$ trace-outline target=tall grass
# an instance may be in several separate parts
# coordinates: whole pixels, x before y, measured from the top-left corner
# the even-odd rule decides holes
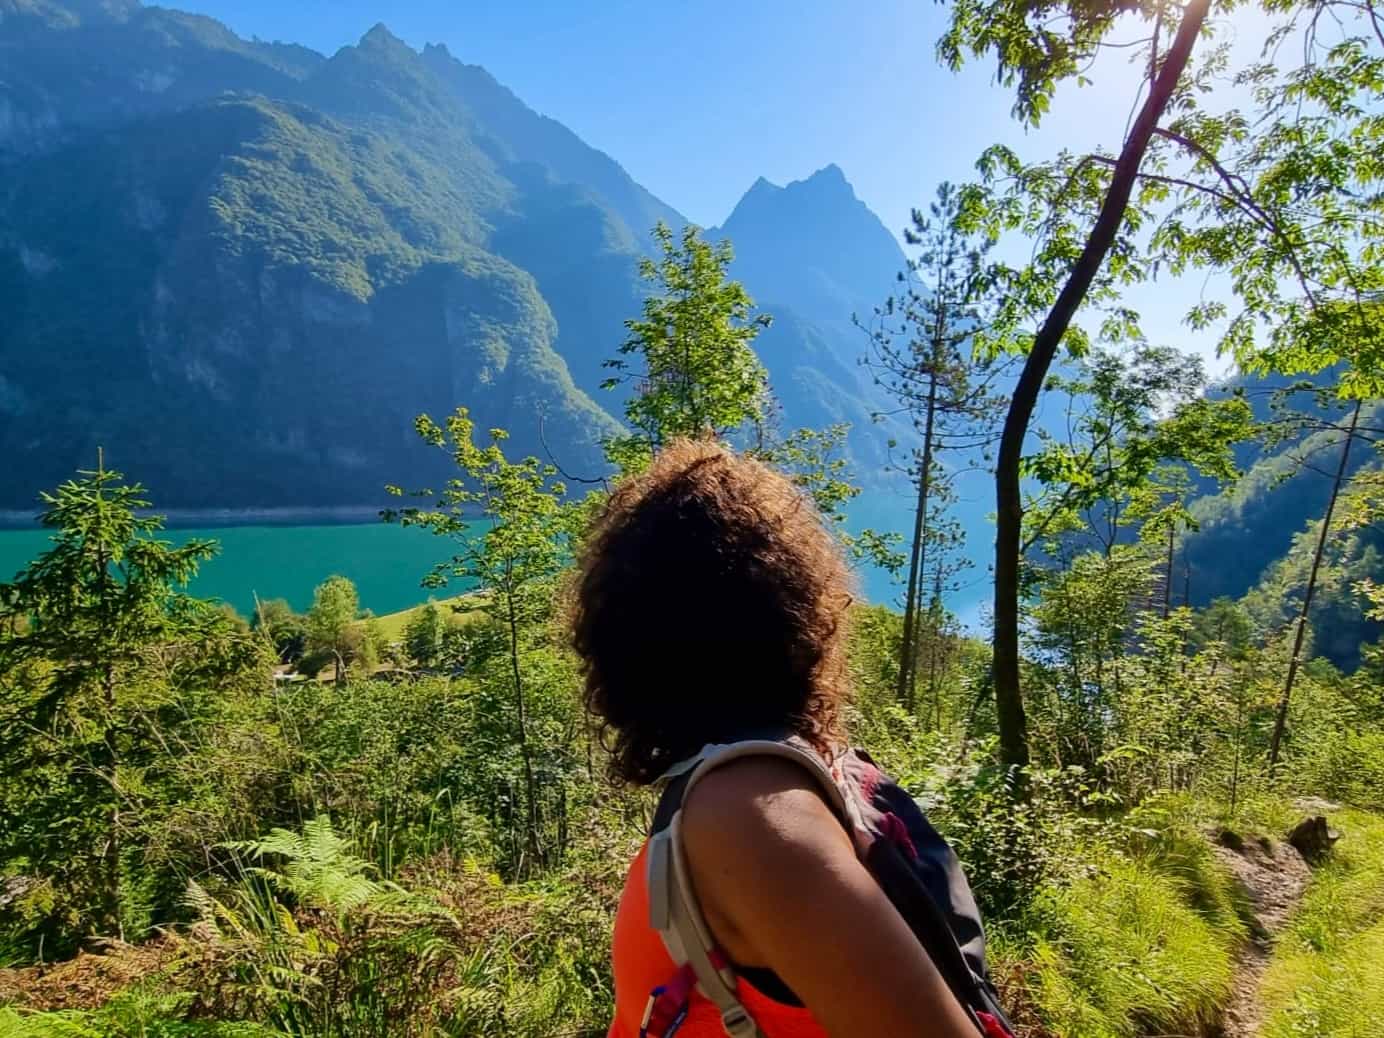
[[[1216,1017],[1233,981],[1236,948],[1248,932],[1232,878],[1216,861],[1207,843],[1193,832],[1149,831],[1126,845],[1099,843],[1080,849],[1087,873],[1071,882],[1046,887],[1018,925],[1000,930],[995,939],[998,973],[1015,978],[1021,1013],[1058,1038],[1131,1038],[1143,1034],[1198,1034]]]
[[[1331,860],[1317,871],[1314,881],[1281,940],[1260,991],[1267,1015],[1263,1038],[1373,1038],[1384,1018],[1384,817],[1350,810],[1331,816],[1342,834]]]
[[[191,1021],[182,1019],[192,995],[159,993],[137,987],[117,994],[103,1009],[92,1011],[28,1012],[0,1006],[0,1035],[4,1038],[281,1038],[283,1033],[263,1025],[249,1022]]]

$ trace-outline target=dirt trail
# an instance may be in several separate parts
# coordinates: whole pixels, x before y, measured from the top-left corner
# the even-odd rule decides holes
[[[1274,941],[1310,881],[1310,868],[1296,848],[1285,842],[1246,840],[1237,848],[1222,846],[1216,848],[1218,857],[1236,873],[1250,896],[1253,911],[1252,936],[1239,955],[1232,995],[1221,1023],[1219,1038],[1257,1038],[1264,1017],[1258,988],[1270,961]]]

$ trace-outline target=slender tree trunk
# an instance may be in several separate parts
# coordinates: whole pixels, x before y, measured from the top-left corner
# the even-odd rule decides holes
[[[113,662],[107,660],[104,665],[103,684],[103,703],[105,718],[103,737],[111,796],[106,859],[108,909],[119,939],[124,942],[123,920],[121,906],[120,860],[121,848],[121,819],[120,796],[117,774],[119,756],[115,723],[115,674]]]
[[[915,547],[918,586],[915,591],[912,644],[913,648],[905,674],[906,682],[904,704],[910,714],[916,707],[917,663],[917,651],[920,641],[923,612],[921,606],[921,583],[926,572],[928,532],[928,512],[934,451],[937,375],[935,371],[930,376],[925,422],[924,442],[919,483],[917,531],[920,535]]]
[[[107,646],[106,658],[102,660],[101,684],[103,713],[102,726],[102,740],[106,771],[104,777],[111,797],[108,815],[108,830],[104,860],[105,905],[106,923],[113,925],[119,940],[124,940],[121,904],[120,861],[121,848],[120,829],[121,822],[120,797],[117,773],[119,755],[116,728],[116,694],[114,661],[109,654],[113,647]],[[99,602],[103,611],[109,603],[110,589],[109,558],[101,525],[105,509],[98,506],[96,537],[97,544],[95,562]],[[98,447],[98,474],[104,475],[104,451]],[[104,491],[97,492],[104,499]]]
[[[1170,522],[1168,532],[1168,540],[1166,558],[1165,581],[1165,588],[1162,617],[1165,621],[1169,618],[1171,609],[1171,599],[1173,591],[1173,573],[1175,542],[1175,529],[1174,524]]]
[[[902,628],[898,679],[896,683],[896,695],[901,704],[907,705],[909,682],[914,650],[914,623],[919,587],[919,559],[925,522],[921,473],[920,472],[918,500],[915,516],[910,558],[910,565],[906,591],[905,609]]]
[[[1230,795],[1229,812],[1233,819],[1238,802],[1239,778],[1243,737],[1244,705],[1244,686],[1240,682],[1237,686],[1236,703],[1236,717],[1235,740]]]
[[[951,644],[939,633],[935,643],[927,676],[927,697],[933,706],[933,728],[940,732],[943,727],[943,683],[941,677],[944,667],[951,665]]]
[[[526,801],[527,851],[536,861],[542,857],[538,828],[536,794],[536,785],[527,733],[526,703],[519,661],[519,642],[517,617],[513,595],[507,594],[507,615],[509,631],[511,669],[515,688],[519,745],[524,772]]]
[[[942,714],[939,691],[938,674],[940,663],[939,657],[941,646],[939,637],[933,644],[929,657],[928,690],[929,713],[931,718],[931,727],[939,733],[942,729]]]
[[[940,732],[942,728],[942,715],[938,677],[939,665],[939,656],[942,645],[940,631],[934,629],[929,661],[928,690],[930,710],[933,720],[933,728]]]
[[[1319,571],[1341,487],[1343,483],[1363,401],[1357,401],[1346,433],[1326,510],[1321,524],[1302,606],[1299,613],[1293,648],[1282,693],[1278,703],[1269,756],[1269,772],[1272,776],[1277,767],[1292,691],[1300,662],[1308,619],[1316,588]]]
[[[927,539],[927,497],[933,450],[933,410],[937,402],[937,375],[933,374],[927,390],[927,412],[923,437],[923,459],[918,474],[918,510],[913,515],[913,547],[908,564],[908,591],[904,601],[904,640],[898,654],[898,702],[913,710],[913,681],[918,653],[918,617],[922,609],[923,563],[926,553],[923,547]]]
[[[997,534],[996,539],[993,671],[1002,763],[1011,767],[1025,767],[1030,759],[1021,689],[1019,642],[1019,591],[1021,531],[1023,512],[1019,469],[1028,427],[1043,382],[1063,337],[1103,263],[1122,223],[1148,143],[1185,67],[1209,8],[1210,0],[1189,0],[1173,43],[1124,144],[1094,226],[1065,286],[1036,336],[1011,399],[1002,433],[996,471]]]
[[[1082,655],[1075,620],[1075,612],[1069,600],[1067,604],[1068,633],[1071,681],[1071,700],[1077,715],[1076,725],[1083,731],[1088,725],[1087,717],[1090,707],[1085,694],[1081,663]],[[1069,755],[1064,752],[1064,742],[1074,746],[1081,732],[1064,732],[1062,698],[1060,692],[1056,696],[1058,729],[1056,744],[1059,762],[1064,765],[1068,763]],[[1100,653],[1096,652],[1096,665],[1099,673]],[[1064,587],[1064,598],[1068,597]]]

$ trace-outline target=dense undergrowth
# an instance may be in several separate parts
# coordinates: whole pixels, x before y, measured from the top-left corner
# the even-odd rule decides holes
[[[447,848],[415,852],[385,880],[378,864],[358,856],[361,845],[341,835],[325,815],[231,848],[239,863],[235,879],[200,877],[190,881],[179,906],[184,919],[155,939],[161,951],[114,991],[95,985],[97,1007],[41,1011],[43,1003],[60,1005],[77,967],[129,953],[121,949],[26,973],[0,994],[15,1001],[0,1013],[0,1034],[20,1036],[98,1035],[448,1035],[602,1035],[611,1007],[606,945],[624,866],[638,842],[644,802],[626,794],[619,802],[599,796],[574,809],[583,838],[571,848],[564,866],[540,879],[509,883],[476,858],[455,858]],[[1071,786],[1053,780],[1018,819],[992,797],[987,773],[945,771],[913,761],[929,778],[914,785],[977,876],[997,834],[1030,828],[1043,834],[1043,852],[1031,864],[1032,897],[990,916],[994,969],[1025,1033],[1102,1037],[1203,1032],[1215,1019],[1230,987],[1237,946],[1248,936],[1246,905],[1229,872],[1217,863],[1208,835],[1220,813],[1184,797],[1170,797],[1104,816],[1070,811]],[[1343,842],[1341,859],[1323,874],[1293,932],[1331,935],[1322,950],[1347,952],[1337,934],[1368,926],[1383,894],[1378,875],[1384,822],[1355,811],[1342,821],[1352,833],[1369,832],[1374,843]],[[361,682],[340,691],[324,685],[314,691],[338,708],[372,702],[388,688],[405,697],[410,688]],[[1288,803],[1260,798],[1237,816],[1247,832],[1293,817]],[[953,749],[923,737],[915,746],[929,758]],[[1303,967],[1333,978],[1331,971],[1305,950]]]
[[[611,1010],[607,942],[621,880],[646,820],[647,796],[610,789],[573,753],[563,763],[569,788],[559,862],[536,878],[519,879],[503,801],[513,791],[514,761],[495,760],[492,727],[505,711],[470,679],[425,678],[397,683],[304,684],[224,706],[184,791],[183,810],[160,815],[156,844],[200,823],[218,827],[215,867],[183,860],[176,896],[162,909],[151,903],[129,905],[130,939],[160,954],[140,958],[138,947],[17,971],[0,981],[0,1033],[8,1035],[539,1035],[601,1035]],[[1017,1018],[1030,1034],[1106,1037],[1202,1033],[1226,998],[1238,944],[1247,936],[1244,908],[1230,875],[1215,860],[1207,834],[1227,818],[1224,807],[1179,794],[1150,797],[1134,808],[1109,807],[1081,771],[1039,772],[1031,807],[1015,811],[981,741],[969,748],[906,721],[866,695],[857,713],[856,730],[925,803],[961,852],[990,919],[996,974]],[[1283,1005],[1271,1034],[1310,1034],[1342,990],[1364,991],[1378,953],[1384,823],[1361,812],[1344,815],[1340,861],[1328,867],[1295,928],[1305,947],[1278,966],[1269,990]],[[1282,833],[1295,814],[1285,801],[1259,795],[1241,801],[1233,821],[1244,830]],[[32,925],[42,925],[43,891],[22,900]],[[135,957],[129,972],[107,978],[101,962]],[[864,654],[875,615],[863,617],[857,643]],[[868,689],[871,669],[857,657],[858,676]],[[256,838],[271,817],[284,827]],[[10,941],[22,924],[10,910]]]
[[[466,410],[441,424],[419,418],[425,440],[449,454],[460,473],[429,509],[392,514],[442,536],[432,587],[458,577],[481,589],[454,614],[435,604],[408,618],[397,641],[361,612],[349,580],[329,578],[306,616],[264,608],[253,624],[180,591],[213,544],[167,545],[135,489],[105,470],[84,474],[48,497],[53,546],[0,592],[0,1035],[289,1035],[301,1038],[600,1038],[612,1017],[608,941],[625,871],[649,825],[652,794],[611,783],[602,734],[587,715],[567,617],[571,571],[600,495],[572,503],[543,462],[507,460],[499,431],[479,447]],[[1290,798],[1307,794],[1383,809],[1384,650],[1365,645],[1355,674],[1316,659],[1300,669],[1289,710],[1279,713],[1291,633],[1258,627],[1237,603],[1177,609],[1168,595],[1163,542],[1135,541],[1032,572],[1023,670],[1031,766],[1003,766],[989,646],[962,633],[939,602],[913,616],[911,683],[900,683],[904,618],[888,607],[854,604],[844,625],[852,697],[845,709],[850,734],[918,799],[961,857],[994,941],[996,975],[1025,1038],[1129,1038],[1210,1033],[1235,981],[1236,956],[1253,923],[1209,840],[1224,827],[1280,838],[1294,819]],[[1322,1002],[1378,957],[1379,848],[1349,841],[1295,925],[1304,954],[1277,967],[1274,1026],[1339,1027]],[[786,462],[831,515],[849,493],[835,468],[803,463],[802,445]],[[1352,829],[1383,825],[1362,813],[1349,816]]]
[[[232,675],[206,673],[128,664],[130,699],[115,703],[123,757],[117,914],[109,925],[93,921],[109,902],[101,872],[70,869],[65,850],[98,840],[109,820],[82,796],[34,800],[34,791],[62,789],[65,761],[43,754],[0,777],[0,806],[27,826],[7,837],[0,947],[0,1035],[54,1035],[504,1036],[530,1038],[603,1035],[612,1009],[607,943],[624,873],[649,820],[650,795],[607,783],[599,738],[585,726],[557,611],[532,619],[518,650],[526,687],[525,746],[518,745],[510,647],[484,614],[470,614],[453,673],[272,683],[260,633],[223,625],[205,646],[242,643]],[[1308,790],[1370,801],[1367,758],[1341,766],[1358,740],[1352,681],[1315,667],[1294,715],[1293,770],[1271,785],[1261,767],[1269,706],[1256,695],[1238,727],[1199,719],[1187,687],[1200,680],[1205,711],[1235,700],[1229,680],[1251,689],[1264,655],[1214,642],[1194,651],[1191,614],[1143,620],[1146,641],[1107,662],[1106,678],[1125,692],[1103,715],[1076,722],[1059,670],[1032,665],[1034,728],[1054,733],[1020,803],[995,759],[993,718],[982,701],[985,648],[954,634],[926,649],[945,653],[916,710],[905,710],[894,697],[899,616],[885,608],[857,608],[849,657],[857,694],[850,718],[853,735],[922,802],[962,857],[990,926],[995,973],[1024,1034],[1098,1038],[1207,1032],[1225,1001],[1249,923],[1242,897],[1209,842],[1222,825],[1280,837],[1297,817],[1287,797]],[[1271,1034],[1352,1033],[1321,1022],[1338,990],[1366,982],[1381,946],[1377,917],[1383,822],[1359,811],[1341,816],[1348,836],[1294,926],[1303,948],[1277,967],[1269,989],[1279,1005]],[[150,727],[147,703],[162,703],[159,727]],[[92,936],[103,937],[102,955],[82,951]],[[1110,748],[1084,758],[1098,738]]]

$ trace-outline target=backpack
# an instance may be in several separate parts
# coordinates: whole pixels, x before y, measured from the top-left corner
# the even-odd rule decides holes
[[[725,1032],[732,1038],[764,1038],[737,996],[735,969],[716,945],[694,896],[682,848],[681,807],[689,793],[706,773],[731,761],[750,756],[775,756],[797,762],[814,777],[827,803],[853,837],[857,855],[898,910],[984,1038],[1012,1038],[1012,1027],[999,1004],[985,961],[985,942],[978,908],[956,856],[910,796],[881,772],[865,751],[853,749],[835,758],[830,766],[806,743],[796,737],[782,740],[753,740],[709,746],[669,771],[649,841],[647,859],[650,920],[679,971],[649,996],[639,1038],[670,1038],[684,1020],[694,985],[719,1010]]]

